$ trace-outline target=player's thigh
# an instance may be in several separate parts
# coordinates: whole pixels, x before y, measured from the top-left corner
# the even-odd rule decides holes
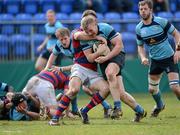
[[[149,82],[151,80],[155,81],[159,81],[161,79],[162,75],[163,74],[149,74],[148,77]]]
[[[175,72],[170,72],[169,74],[168,72],[168,77],[169,81],[178,80],[179,80],[179,74]]]

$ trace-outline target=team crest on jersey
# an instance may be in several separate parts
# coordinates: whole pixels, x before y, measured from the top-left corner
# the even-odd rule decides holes
[[[152,44],[156,42],[156,40],[152,38],[150,40],[150,44]]]

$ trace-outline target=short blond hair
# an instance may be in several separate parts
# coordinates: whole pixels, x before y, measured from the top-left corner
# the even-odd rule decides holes
[[[56,14],[54,10],[50,9],[48,11],[47,9],[46,15],[50,13],[54,14],[55,15]]]
[[[83,18],[82,18],[81,22],[81,26],[83,30],[86,30],[88,28],[89,24],[91,24],[95,22],[96,22],[96,20],[93,16],[89,15],[90,16],[87,16]]]
[[[95,11],[93,10],[85,10],[82,15],[81,18],[83,18],[89,15],[91,15],[95,17],[96,19],[97,17],[97,15]]]
[[[56,30],[56,35],[58,35],[62,37],[66,36],[70,37],[70,32],[68,28],[61,28]]]

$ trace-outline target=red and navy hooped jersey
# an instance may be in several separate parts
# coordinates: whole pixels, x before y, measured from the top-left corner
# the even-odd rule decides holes
[[[79,31],[83,31],[80,29],[76,29],[78,30],[74,30],[72,33],[72,39],[74,50],[74,61],[75,63],[80,65],[84,67],[92,70],[97,71],[97,63],[93,62],[95,63],[90,63],[87,59],[83,51],[83,45],[81,45],[79,40],[75,40],[74,37],[74,33]]]
[[[60,71],[52,70],[46,71],[48,70],[44,70],[42,71],[38,74],[36,75],[39,77],[52,83],[54,87],[54,89],[68,89],[69,78],[68,75]]]

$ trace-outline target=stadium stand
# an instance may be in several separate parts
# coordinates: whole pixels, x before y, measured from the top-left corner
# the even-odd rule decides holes
[[[9,35],[14,34],[15,30],[14,25],[12,24],[7,23],[9,24],[5,24],[2,26],[1,24],[1,34]],[[10,14],[0,14],[0,19],[1,17],[0,21],[5,22],[5,21],[9,21],[9,22],[14,20],[14,16]]]
[[[40,52],[37,51],[38,46],[44,41],[45,37],[45,35],[41,34],[34,34],[32,37],[34,45],[34,48],[35,56],[39,56]]]
[[[135,21],[138,19],[139,19],[139,17],[137,13],[133,12],[125,12],[127,13],[122,13],[122,17],[123,21],[129,21],[129,23],[125,24],[125,31],[130,32],[134,32],[135,34],[135,28],[137,24],[137,22],[132,22]]]
[[[22,3],[22,5],[24,13],[31,14],[35,14],[39,12],[38,10],[39,4],[40,3],[36,0],[23,0]]]
[[[31,37],[20,34],[15,34],[17,35],[13,35],[11,36],[9,42],[10,40],[10,44],[12,48],[12,52],[13,56],[17,57],[26,58],[29,56],[30,52],[29,49],[30,51],[30,38]]]
[[[128,54],[136,54],[137,51],[136,38],[135,34],[128,32],[122,32],[121,35],[122,33],[122,38],[124,46],[125,52]]]
[[[20,13],[22,11],[20,10],[21,4],[21,0],[5,0],[4,3],[6,13],[15,15],[16,14]]]
[[[119,13],[115,12],[107,12],[107,14],[106,12],[104,16],[105,20],[110,21],[115,21],[116,19],[116,21],[121,19],[121,15]],[[111,25],[113,26],[116,31],[121,31],[121,25],[118,23],[112,23]]]
[[[0,35],[0,57],[7,58],[9,53],[9,40],[8,36],[4,35]]]
[[[18,25],[19,31],[20,34],[24,34],[28,35],[29,34],[30,36],[31,30],[31,26],[33,25],[27,24],[20,24],[22,25]],[[15,17],[16,21],[26,22],[27,23],[31,21],[32,21],[32,16],[29,14],[20,14],[16,15],[16,19]]]

